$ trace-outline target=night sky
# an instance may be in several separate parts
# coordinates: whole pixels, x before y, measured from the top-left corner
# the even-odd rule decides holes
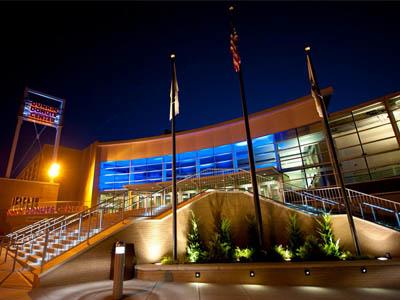
[[[176,121],[178,130],[192,129],[241,116],[238,79],[233,71],[229,49],[229,28],[226,3],[194,2],[165,2],[77,3],[2,3],[0,5],[0,97],[1,101],[0,136],[0,176],[4,174],[16,123],[16,117],[24,86],[67,99],[61,144],[82,149],[96,140],[105,141],[136,138],[162,134],[169,126],[170,51],[176,51],[181,113]],[[254,112],[291,100],[309,93],[305,64],[304,45],[308,43],[312,45],[314,62],[321,88],[332,84],[335,91],[328,110],[336,111],[400,89],[400,3],[289,2],[285,3],[255,2],[240,2],[238,6],[237,28],[240,37],[239,48],[242,60],[249,111]],[[15,163],[19,163],[22,156],[34,139],[32,123],[24,123]],[[43,136],[42,143],[52,142],[55,130],[48,128]],[[40,147],[35,145],[31,155]]]

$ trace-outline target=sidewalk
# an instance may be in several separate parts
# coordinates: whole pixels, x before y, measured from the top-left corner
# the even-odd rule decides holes
[[[24,277],[20,272],[12,272],[12,260],[9,256],[6,262],[4,262],[5,252],[3,248],[2,254],[0,258],[0,300],[27,300],[32,298],[28,294],[32,288],[30,283]],[[16,270],[22,269],[20,264],[16,264]]]
[[[224,299],[233,300],[262,300],[266,299],[283,300],[295,299],[302,300],[318,299],[331,300],[335,299],[370,300],[396,300],[400,299],[400,290],[388,289],[355,288],[341,289],[314,287],[275,287],[260,285],[226,285],[203,283],[181,283],[144,281],[135,279],[124,282],[124,300],[200,300],[220,300]],[[34,289],[27,294],[15,295],[21,298],[14,298],[10,292],[9,298],[0,298],[0,299],[17,300],[23,300],[27,299],[38,300],[112,300],[112,281],[103,281],[56,287]],[[0,295],[3,295],[3,289],[0,289]]]
[[[239,284],[229,285],[206,283],[183,283],[136,280],[124,281],[124,299],[129,300],[212,300],[222,299],[237,300],[259,300],[263,299],[284,300],[292,299],[301,300],[319,299],[330,300],[336,299],[369,300],[400,300],[400,289],[362,288],[330,288],[305,286],[295,287],[283,287],[248,284]],[[4,264],[4,253],[0,260],[0,300],[112,300],[112,286],[113,282],[109,280],[62,286],[32,289],[27,279],[19,272],[12,272],[12,260],[8,259]],[[21,269],[18,264],[15,269]]]

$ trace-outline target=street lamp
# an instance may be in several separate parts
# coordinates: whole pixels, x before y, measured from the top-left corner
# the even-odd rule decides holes
[[[60,165],[58,163],[54,162],[55,163],[52,163],[48,171],[48,176],[50,177],[50,181],[53,182],[54,178],[58,177],[60,173]]]

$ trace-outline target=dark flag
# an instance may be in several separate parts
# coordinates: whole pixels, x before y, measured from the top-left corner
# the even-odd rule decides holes
[[[172,105],[174,105],[174,116],[178,115],[179,113],[179,99],[178,95],[179,89],[176,74],[176,68],[174,63],[173,66],[173,77],[171,82],[170,95],[170,115],[169,120],[171,121],[173,117],[172,116],[173,110]]]
[[[239,72],[240,70],[241,61],[240,56],[238,50],[238,45],[239,37],[237,33],[235,28],[233,26],[232,31],[232,32],[230,35],[230,51],[232,55],[232,59],[233,65],[235,72]]]
[[[322,119],[326,140],[327,147],[328,147],[332,162],[332,166],[335,172],[335,176],[343,198],[347,216],[350,229],[355,249],[358,256],[362,255],[361,254],[358,238],[352,214],[350,196],[349,198],[348,192],[345,186],[343,175],[341,171],[337,153],[335,148],[335,144],[330,127],[328,115],[324,101],[319,88],[311,58],[310,51],[310,47],[306,47],[305,49],[307,64],[308,75],[311,87],[311,94],[314,99],[315,103],[318,113]]]
[[[311,87],[311,94],[314,99],[315,104],[319,117],[323,118],[323,111],[320,103],[324,101],[317,84],[309,55],[308,54],[306,58],[307,60],[307,67],[309,80]],[[306,51],[310,51],[310,47],[306,47],[305,49]]]

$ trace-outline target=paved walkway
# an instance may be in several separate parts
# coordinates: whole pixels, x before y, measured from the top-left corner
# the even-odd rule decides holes
[[[29,281],[24,277],[22,273],[18,272],[12,272],[13,261],[10,257],[4,262],[5,254],[4,249],[0,258],[0,299],[10,299],[8,300],[15,299],[10,296],[9,298],[4,298],[3,291],[5,289],[8,291],[15,291],[15,293],[26,293],[31,290],[31,285]],[[33,279],[32,275],[28,272],[24,272],[28,278],[32,281]],[[21,265],[17,263],[15,267],[16,271],[17,270],[21,269]]]
[[[136,279],[124,282],[124,300],[210,300],[224,299],[235,300],[259,300],[263,299],[286,300],[292,299],[301,300],[319,299],[328,300],[338,299],[365,300],[396,300],[400,299],[400,284],[398,290],[390,289],[366,288],[345,288],[301,287],[281,287],[245,284],[227,285],[204,283],[178,283],[145,281]],[[0,259],[0,300],[112,300],[112,281],[109,280],[54,287],[32,289],[29,283],[20,272],[11,272],[12,264],[10,259],[4,263],[4,254]]]
[[[314,287],[275,287],[259,285],[224,285],[201,283],[177,283],[155,282],[136,280],[125,281],[124,288],[125,300],[131,300],[135,299],[146,300],[218,300],[226,299],[233,300],[259,300],[263,299],[286,300],[292,299],[301,300],[319,299],[328,300],[338,299],[365,300],[377,300],[400,299],[400,290],[368,288],[351,288],[341,289]],[[5,288],[0,288],[0,300],[7,300],[99,300],[112,300],[112,281],[100,281],[98,282],[87,283],[65,286],[33,289],[32,291],[19,289]]]

